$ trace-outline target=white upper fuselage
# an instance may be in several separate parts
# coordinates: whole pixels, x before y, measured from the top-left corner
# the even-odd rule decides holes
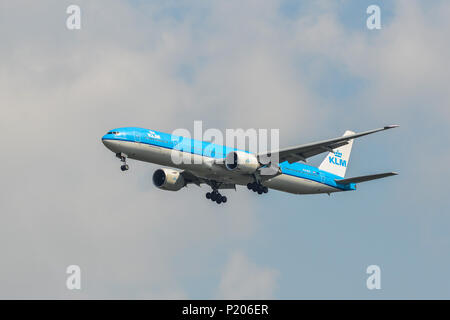
[[[229,170],[222,164],[228,152],[237,150],[224,146],[217,146],[212,149],[207,147],[212,143],[195,141],[191,139],[179,137],[164,133],[140,128],[121,128],[113,130],[102,138],[103,144],[115,154],[124,154],[128,158],[180,169],[188,171],[201,179],[232,185],[245,185],[255,181],[255,175]],[[261,178],[261,183],[269,188],[296,194],[306,194],[329,193],[356,189],[354,184],[340,185],[334,180],[339,177],[302,163],[292,163],[284,162],[279,164],[280,172],[272,177]],[[180,139],[189,140],[192,146],[188,150],[184,149],[180,150],[176,149],[174,141],[179,143]],[[174,156],[185,159],[180,163],[173,160]]]

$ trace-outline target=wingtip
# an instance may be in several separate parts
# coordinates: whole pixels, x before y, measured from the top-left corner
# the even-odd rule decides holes
[[[388,125],[383,127],[385,128],[383,129],[390,129],[395,128],[400,126],[398,125]]]

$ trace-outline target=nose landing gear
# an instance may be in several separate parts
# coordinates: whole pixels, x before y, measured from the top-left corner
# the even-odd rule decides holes
[[[122,163],[123,163],[120,168],[121,168],[122,171],[126,171],[129,170],[129,166],[126,164],[126,160],[127,156],[125,154],[121,153],[117,153],[116,155],[117,159],[118,157]]]

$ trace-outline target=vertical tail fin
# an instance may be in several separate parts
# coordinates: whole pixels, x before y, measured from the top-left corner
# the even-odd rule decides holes
[[[351,151],[353,142],[353,138],[345,145],[341,147],[332,150],[334,152],[330,152],[319,166],[319,169],[336,175],[340,177],[345,177],[346,169],[348,165]],[[354,132],[347,130],[343,136],[354,134]]]

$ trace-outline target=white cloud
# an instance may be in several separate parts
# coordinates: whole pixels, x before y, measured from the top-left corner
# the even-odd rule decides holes
[[[260,266],[250,261],[247,256],[240,252],[233,253],[226,265],[221,277],[218,294],[221,299],[268,299],[273,298],[276,287],[276,282],[278,275],[278,271],[270,268]]]
[[[449,116],[449,109],[443,101],[450,101],[449,91],[445,88],[450,81],[450,74],[447,61],[450,51],[450,43],[444,40],[450,31],[450,21],[444,17],[450,12],[450,4],[446,1],[435,2],[433,6],[416,1],[396,1],[395,6],[395,17],[379,31],[369,31],[364,28],[354,30],[346,28],[338,19],[334,6],[324,7],[314,16],[301,16],[294,24],[296,32],[293,48],[300,54],[316,55],[322,62],[330,62],[334,65],[344,67],[349,74],[357,77],[368,84],[361,96],[362,103],[369,104],[376,113],[387,108],[394,112],[401,111],[421,102],[421,107]],[[319,78],[324,75],[317,74]]]

